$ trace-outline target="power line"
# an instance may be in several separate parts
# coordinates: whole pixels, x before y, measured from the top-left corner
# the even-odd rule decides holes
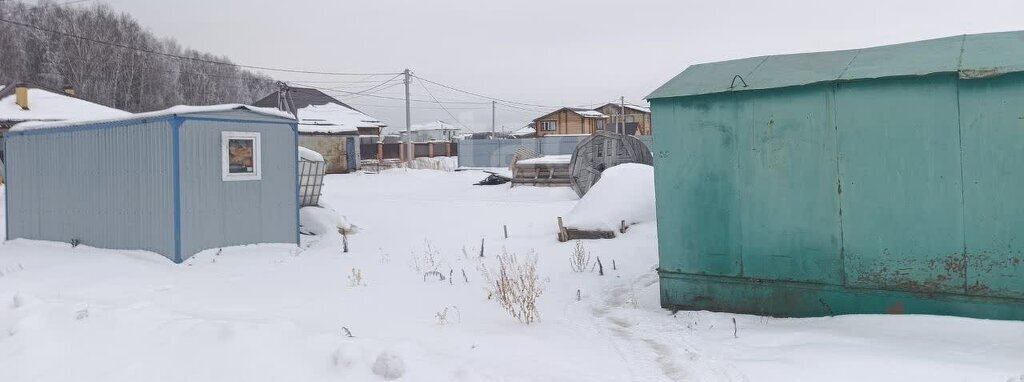
[[[356,92],[354,92],[338,89],[322,87],[299,82],[292,82],[295,84],[312,88],[327,92],[335,92],[343,94],[343,96],[356,95]],[[381,99],[405,101],[405,98],[379,95],[375,94],[357,94],[360,96],[364,96]],[[488,102],[455,101],[447,103],[452,104],[459,104],[476,105],[491,104]],[[411,98],[410,102],[431,103],[435,104],[439,102],[432,100],[419,99]]]
[[[33,29],[66,37],[73,38],[93,43],[116,47],[123,49],[135,51],[182,60],[242,68],[270,71],[294,73],[342,76],[388,75],[392,75],[397,73],[362,73],[332,72],[308,70],[276,68],[272,67],[231,63],[194,57],[182,56],[150,49],[134,47],[118,43],[100,40],[41,27],[35,25],[12,20],[0,18],[0,22],[2,22],[21,27]]]
[[[388,79],[369,88],[354,92],[345,90],[332,89],[332,90],[346,93],[350,95],[356,96],[363,95],[369,95],[378,92],[382,91],[395,86],[402,83],[397,83],[381,88],[383,86],[393,81],[403,75],[400,73]],[[298,84],[303,84],[298,82],[294,82]]]
[[[422,82],[417,82],[426,92],[445,112],[457,123],[461,126],[475,133],[474,129],[468,127],[460,121],[446,108],[444,104],[438,101],[429,90]]]
[[[512,101],[502,99],[488,96],[460,89],[447,85],[436,82],[420,77],[416,75],[412,75],[415,77],[425,82],[439,86],[450,90],[483,98],[490,100],[512,104],[545,108],[560,108],[561,106],[542,105]]]
[[[348,102],[344,102],[349,105],[362,107],[381,108],[399,108],[404,109],[404,105],[389,105],[379,104],[357,103]],[[453,110],[483,110],[488,109],[484,106],[476,107],[455,107],[449,106],[448,109]],[[412,106],[412,108],[420,110],[444,110],[440,107],[420,106]]]

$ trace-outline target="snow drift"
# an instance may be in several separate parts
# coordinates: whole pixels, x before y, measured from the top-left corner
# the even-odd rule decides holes
[[[629,225],[654,221],[656,216],[653,166],[633,163],[626,163],[609,168],[602,172],[601,178],[580,200],[564,219],[567,227],[590,230],[617,231],[623,219]]]

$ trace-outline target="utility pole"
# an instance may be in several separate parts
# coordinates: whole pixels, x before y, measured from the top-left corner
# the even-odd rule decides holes
[[[622,125],[621,130],[621,134],[624,135],[626,134],[626,126],[625,113],[624,100],[624,96],[621,96],[620,99],[621,117]]]
[[[403,73],[404,74],[405,96],[406,126],[406,137],[405,142],[407,154],[406,159],[407,163],[410,163],[414,157],[414,150],[411,139],[411,118],[410,95],[410,90],[411,74],[409,69],[405,69]],[[408,164],[405,166],[408,167]]]
[[[495,123],[496,117],[495,119],[496,113],[496,101],[492,100],[492,139],[495,138],[496,125]]]

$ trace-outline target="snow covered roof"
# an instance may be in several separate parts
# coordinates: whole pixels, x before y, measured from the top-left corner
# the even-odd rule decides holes
[[[544,115],[534,120],[536,121],[560,112],[564,110],[570,111],[585,118],[608,118],[608,116],[598,111],[590,109],[571,107],[564,107]]]
[[[595,110],[570,108],[568,109],[586,118],[607,118],[607,115],[604,114]]]
[[[535,158],[520,160],[515,163],[519,164],[569,164],[572,158],[572,154],[566,154],[564,155],[548,155]]]
[[[537,130],[533,127],[529,126],[525,126],[521,128],[512,132],[511,135],[513,136],[517,136],[535,134]]]
[[[28,122],[20,123],[11,128],[10,131],[20,131],[71,126],[86,124],[90,124],[152,118],[174,115],[222,112],[236,110],[248,110],[260,114],[292,120],[295,119],[288,113],[274,109],[263,108],[239,104],[224,104],[220,105],[196,106],[180,105],[157,111],[133,114],[125,112],[121,115],[108,118],[69,120],[54,122]]]
[[[131,113],[91,102],[78,98],[37,88],[27,88],[28,110],[23,109],[16,103],[15,86],[1,86],[0,91],[0,121],[20,122],[25,121],[61,121],[106,118],[113,118],[131,115]]]
[[[299,132],[308,133],[333,134],[354,132],[361,128],[382,128],[387,126],[385,123],[364,113],[353,107],[316,89],[309,88],[289,87],[284,89],[288,105],[286,105],[287,111],[294,111],[299,121]],[[254,106],[278,109],[278,101],[282,90],[278,90],[254,103]]]
[[[341,104],[329,103],[320,105],[310,105],[297,109],[297,114],[299,121],[299,132],[316,133],[324,133],[329,134],[333,133],[356,132],[358,128],[381,127],[387,126],[380,121],[361,112]]]
[[[628,104],[624,104],[625,108],[634,110],[646,113],[651,113],[650,109],[647,107],[626,103]],[[609,103],[597,108],[602,109],[606,107],[611,107],[615,110],[620,110],[618,109],[624,105],[617,103]]]
[[[428,123],[418,124],[414,124],[410,126],[410,130],[415,131],[422,131],[435,130],[450,131],[461,130],[454,126],[443,121],[434,121]],[[404,130],[399,130],[400,132],[404,132]]]

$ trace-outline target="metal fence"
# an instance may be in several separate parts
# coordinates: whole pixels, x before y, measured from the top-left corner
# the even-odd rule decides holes
[[[572,136],[554,136],[535,138],[513,139],[488,139],[462,140],[458,142],[458,157],[459,167],[506,167],[511,164],[512,156],[519,147],[524,147],[543,155],[564,155],[573,153],[577,144],[588,135],[574,135]],[[651,135],[637,136],[649,148],[653,148],[653,140]]]
[[[405,146],[403,143],[395,143],[367,144],[361,144],[361,160],[395,160],[404,159],[405,152],[403,151]],[[414,142],[414,155],[416,158],[431,157],[456,156],[458,152],[458,147],[455,143],[445,142]]]
[[[299,160],[300,206],[317,206],[321,195],[325,170],[325,162],[316,162],[304,160]]]

